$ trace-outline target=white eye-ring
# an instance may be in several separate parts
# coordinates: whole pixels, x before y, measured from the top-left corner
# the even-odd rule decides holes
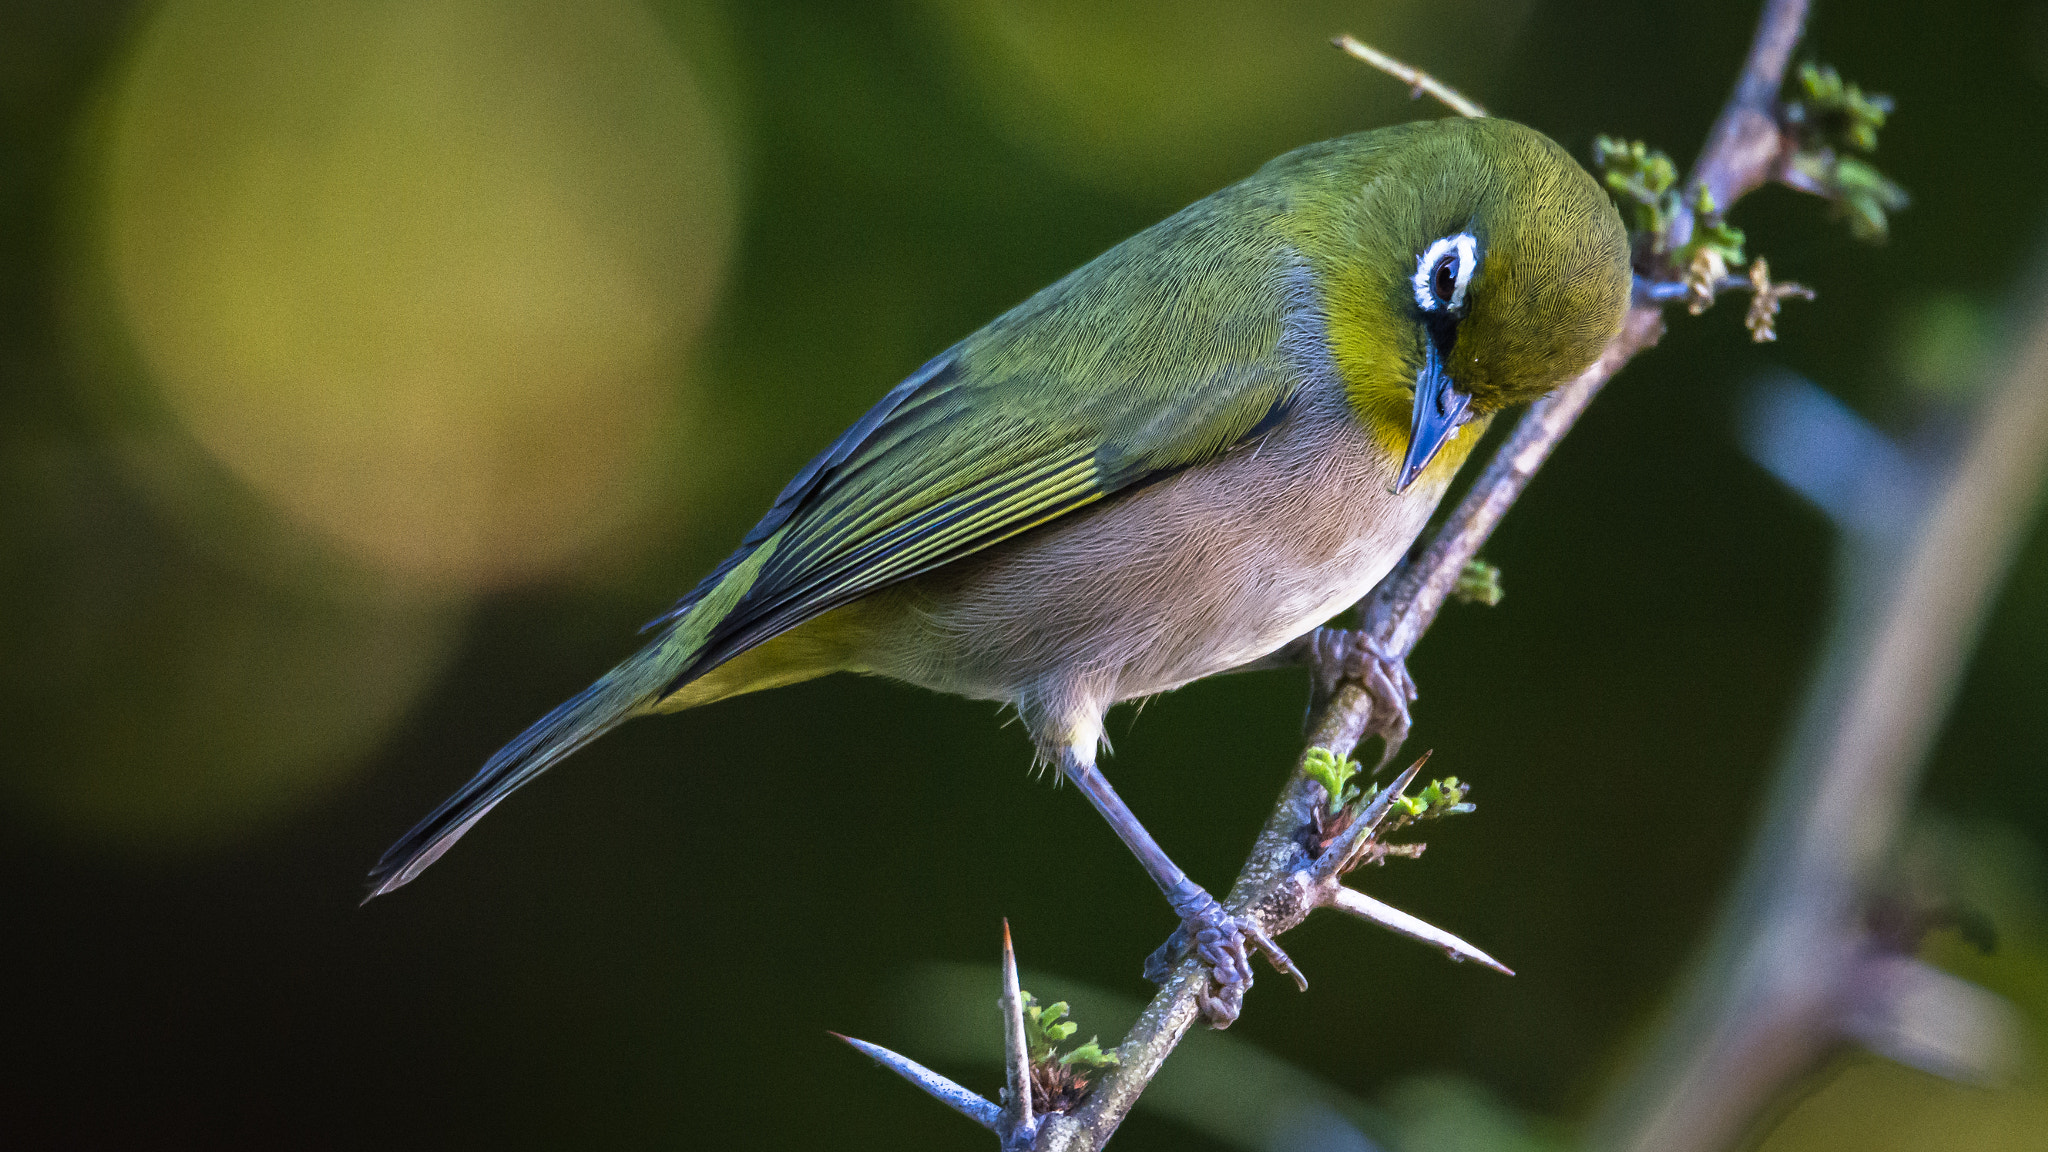
[[[1444,311],[1455,312],[1463,306],[1468,285],[1477,263],[1475,238],[1469,233],[1460,232],[1437,240],[1420,256],[1412,281],[1415,298],[1419,307],[1426,312]]]

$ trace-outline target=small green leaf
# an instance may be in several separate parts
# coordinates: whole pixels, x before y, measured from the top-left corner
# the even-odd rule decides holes
[[[1719,257],[1718,266],[1739,265],[1745,262],[1744,248],[1746,237],[1743,231],[1726,223],[1719,214],[1711,193],[1704,183],[1696,186],[1693,203],[1694,225],[1691,237],[1674,255],[1674,262],[1681,268],[1690,267],[1701,252],[1710,250]]]
[[[1835,162],[1834,183],[1839,192],[1841,208],[1848,220],[1852,235],[1861,240],[1875,242],[1888,238],[1888,216],[1908,206],[1910,198],[1902,187],[1886,177],[1873,166],[1853,158],[1844,157]]]
[[[1346,757],[1339,757],[1328,750],[1318,747],[1309,749],[1304,762],[1304,773],[1324,787],[1328,798],[1328,811],[1332,816],[1359,796],[1358,788],[1347,784],[1362,769],[1359,763]]]
[[[1877,150],[1878,134],[1896,105],[1889,96],[1864,93],[1856,83],[1845,81],[1832,66],[1808,62],[1799,69],[1801,96],[1785,104],[1783,116],[1813,147],[1847,148],[1868,153]]]
[[[1056,1065],[1096,1068],[1117,1064],[1115,1052],[1103,1052],[1096,1037],[1062,1056],[1057,1047],[1071,1038],[1078,1030],[1078,1024],[1066,1019],[1069,1014],[1069,1004],[1063,1001],[1044,1006],[1027,992],[1023,994],[1026,1048],[1030,1061],[1036,1066]]]
[[[1476,558],[1465,564],[1451,592],[1452,598],[1465,603],[1475,603],[1490,607],[1498,604],[1504,598],[1504,590],[1500,582],[1501,570],[1496,566]]]
[[[1092,1036],[1089,1041],[1077,1047],[1059,1058],[1059,1063],[1064,1066],[1072,1067],[1077,1065],[1090,1068],[1102,1068],[1116,1065],[1121,1062],[1114,1051],[1105,1052],[1099,1045],[1098,1038]]]
[[[1873,153],[1878,147],[1879,132],[1896,106],[1889,96],[1864,93],[1856,83],[1845,81],[1832,66],[1810,62],[1798,69],[1800,95],[1786,102],[1780,112],[1783,123],[1799,142],[1790,166],[1795,177],[1787,182],[1829,198],[1856,238],[1874,243],[1887,238],[1889,215],[1907,207],[1910,200],[1904,189],[1883,175],[1872,164],[1849,153]]]
[[[1669,222],[1678,214],[1681,204],[1676,190],[1677,168],[1666,154],[1649,148],[1642,141],[1628,141],[1603,135],[1596,138],[1593,152],[1595,165],[1603,171],[1603,182],[1611,193],[1631,209],[1633,231],[1648,238],[1652,251],[1663,252]]]
[[[1072,1035],[1078,1028],[1073,1024],[1060,1022],[1070,1009],[1066,1002],[1056,1002],[1048,1006],[1043,1006],[1026,992],[1023,996],[1027,1052],[1033,1063],[1041,1063],[1052,1059],[1057,1045]]]
[[[1448,815],[1468,813],[1474,810],[1474,806],[1464,801],[1470,787],[1463,784],[1455,777],[1448,777],[1441,780],[1433,780],[1423,790],[1420,797],[1424,810],[1418,814],[1420,818],[1434,818]]]

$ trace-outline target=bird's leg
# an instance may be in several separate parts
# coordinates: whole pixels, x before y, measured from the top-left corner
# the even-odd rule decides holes
[[[1409,704],[1417,698],[1418,690],[1402,659],[1386,652],[1366,631],[1324,627],[1315,630],[1287,648],[1302,647],[1301,659],[1310,665],[1312,678],[1311,715],[1323,708],[1345,680],[1358,681],[1372,701],[1372,715],[1365,732],[1382,736],[1383,752],[1375,772],[1382,770],[1396,757],[1412,726]]]
[[[1177,867],[1111,787],[1093,761],[1092,750],[1064,746],[1059,753],[1060,772],[1086,796],[1126,844],[1164,894],[1183,927],[1175,934],[1207,967],[1214,987],[1203,991],[1200,1000],[1203,1015],[1214,1028],[1226,1027],[1237,1018],[1246,991],[1252,982],[1247,943],[1260,950],[1277,969],[1288,973],[1305,987],[1305,982],[1286,954],[1249,918],[1232,916],[1214,898]],[[1148,962],[1148,976],[1155,965]]]

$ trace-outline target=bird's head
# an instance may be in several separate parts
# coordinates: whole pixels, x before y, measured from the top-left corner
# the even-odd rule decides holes
[[[1597,183],[1564,149],[1532,129],[1504,120],[1459,118],[1372,132],[1356,172],[1365,178],[1343,200],[1335,249],[1327,248],[1325,299],[1332,350],[1358,414],[1402,457],[1395,490],[1412,485],[1464,426],[1538,397],[1588,368],[1621,325],[1631,285],[1628,240],[1617,211]],[[1466,453],[1461,450],[1442,462],[1451,469]]]

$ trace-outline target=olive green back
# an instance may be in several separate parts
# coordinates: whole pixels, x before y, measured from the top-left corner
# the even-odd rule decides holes
[[[1343,389],[1368,422],[1400,435],[1423,340],[1408,282],[1420,253],[1438,236],[1468,228],[1479,237],[1483,253],[1451,368],[1481,413],[1536,396],[1585,366],[1617,329],[1628,288],[1626,241],[1614,210],[1586,172],[1538,132],[1501,120],[1448,120],[1388,127],[1302,148],[1120,244],[960,342],[897,388],[797,476],[731,559],[665,618],[691,656],[676,685],[740,651],[860,594],[959,558],[1072,510],[1214,457],[1271,426],[1305,388]]]

